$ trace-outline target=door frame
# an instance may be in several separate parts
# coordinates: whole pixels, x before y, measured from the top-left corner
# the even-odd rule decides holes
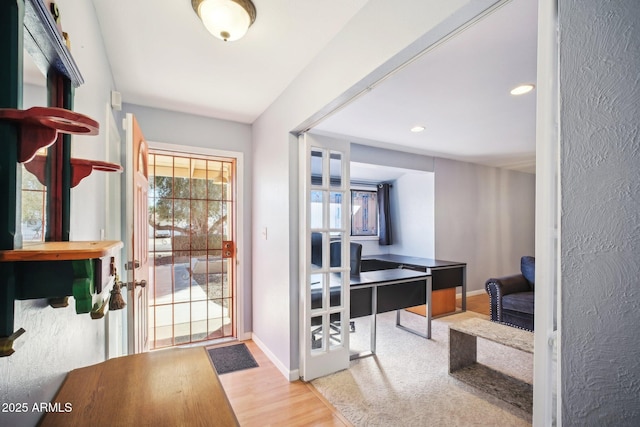
[[[235,211],[236,215],[235,221],[236,227],[235,231],[236,237],[236,278],[234,286],[234,302],[233,313],[235,320],[235,327],[234,336],[241,341],[251,339],[251,331],[246,331],[245,312],[245,303],[247,299],[245,285],[245,278],[251,276],[246,271],[245,260],[250,259],[249,244],[245,239],[245,209],[244,154],[240,152],[219,149],[152,141],[148,141],[150,150],[162,150],[182,154],[189,154],[218,157],[223,157],[234,159],[236,163],[236,189],[235,202],[237,207]]]
[[[560,163],[558,121],[559,115],[557,13],[559,0],[536,0],[538,4],[538,39],[537,58],[538,62],[536,144],[536,241],[537,275],[548,283],[553,283],[554,287],[536,293],[536,323],[534,363],[534,402],[533,413],[534,425],[547,425],[554,421],[560,425],[562,420],[561,371],[561,348],[560,344],[561,328],[561,261],[559,248],[561,184],[555,175],[560,176]],[[471,14],[458,14],[454,22],[462,23],[454,28],[448,35],[437,40],[433,38],[434,33],[428,33],[407,47],[292,130],[291,134],[296,135],[308,130],[376,86],[380,82],[405,66],[416,56],[427,52],[441,41],[456,34],[491,11],[512,0],[492,0],[477,3],[464,10]],[[554,315],[556,320],[556,331],[553,331]],[[299,221],[304,221],[304,217],[300,214]]]
[[[125,328],[127,310],[107,311],[105,326],[105,359],[110,359],[128,354],[128,340]],[[120,163],[123,158],[123,143],[111,105],[106,102],[105,107],[106,124],[105,129],[105,158],[107,162]],[[123,212],[124,206],[122,196],[123,181],[127,180],[123,174],[113,173],[105,175],[105,192],[106,196],[105,209],[107,213],[118,212]],[[104,229],[101,233],[101,238],[109,240],[122,240],[123,226],[126,216],[120,215],[107,215]],[[123,259],[127,256],[119,250],[116,254],[116,266],[124,265]],[[118,271],[119,278],[121,278],[123,271]],[[126,298],[126,293],[123,289],[123,297]]]
[[[535,289],[534,377],[533,425],[562,425],[562,416],[561,335],[562,331],[561,288],[560,216],[561,196],[560,167],[559,97],[558,26],[558,0],[538,0],[537,90],[536,107],[536,229],[535,235],[536,261],[536,277],[546,285]]]

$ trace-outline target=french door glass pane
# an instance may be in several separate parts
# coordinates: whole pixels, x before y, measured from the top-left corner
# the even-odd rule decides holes
[[[342,313],[332,313],[330,316],[330,336],[329,343],[331,348],[340,347],[342,344],[342,338],[341,334],[342,322]]]
[[[322,268],[324,261],[324,254],[323,249],[326,233],[318,232],[311,232],[311,240],[310,244],[311,248],[310,256],[311,256],[310,262],[311,270],[316,270]]]
[[[322,309],[324,305],[325,285],[325,274],[321,273],[319,274],[313,274],[310,276],[311,302],[311,309]]]
[[[323,181],[323,158],[324,154],[322,150],[316,150],[312,149],[311,154],[311,185],[322,185]]]
[[[311,318],[311,344],[311,353],[323,351],[324,343],[324,330],[323,325],[322,316],[315,316]]]
[[[340,153],[332,152],[330,156],[330,161],[329,165],[330,171],[330,178],[331,187],[342,187],[342,154]]]
[[[311,203],[310,210],[311,224],[311,228],[315,229],[322,228],[323,226],[324,209],[323,208],[324,192],[323,191],[311,191]]]
[[[331,229],[338,229],[342,228],[342,213],[341,206],[343,198],[343,193],[339,192],[330,192],[330,207],[329,205],[330,212],[330,223],[329,225]]]
[[[340,273],[332,273],[331,277],[330,286],[330,307],[338,307],[342,306],[341,280],[340,278],[342,274]]]

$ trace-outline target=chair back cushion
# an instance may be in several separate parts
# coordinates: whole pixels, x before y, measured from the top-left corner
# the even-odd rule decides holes
[[[362,244],[350,242],[350,275],[355,276],[360,275],[361,269],[361,264]],[[339,267],[341,264],[341,241],[330,242],[330,267]]]
[[[522,275],[526,278],[533,291],[535,287],[535,257],[529,256],[523,256],[521,259],[521,271]]]

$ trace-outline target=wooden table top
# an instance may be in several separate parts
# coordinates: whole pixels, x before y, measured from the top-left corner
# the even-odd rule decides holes
[[[0,250],[0,262],[41,261],[79,260],[100,258],[109,255],[112,250],[123,248],[123,243],[119,241],[75,241],[73,242],[47,242],[25,243],[22,249],[6,250]]]
[[[57,403],[61,411],[45,413],[41,421],[41,426],[76,426],[99,425],[122,426],[239,426],[238,422],[205,348],[195,347],[191,348],[173,348],[111,359],[99,364],[70,371],[52,403]]]

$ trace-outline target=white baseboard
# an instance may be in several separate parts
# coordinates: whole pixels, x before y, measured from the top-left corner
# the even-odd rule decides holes
[[[300,379],[299,371],[298,369],[292,370],[287,369],[280,361],[268,348],[255,334],[252,334],[251,338],[256,344],[265,354],[270,360],[286,378],[290,381],[295,381]]]

